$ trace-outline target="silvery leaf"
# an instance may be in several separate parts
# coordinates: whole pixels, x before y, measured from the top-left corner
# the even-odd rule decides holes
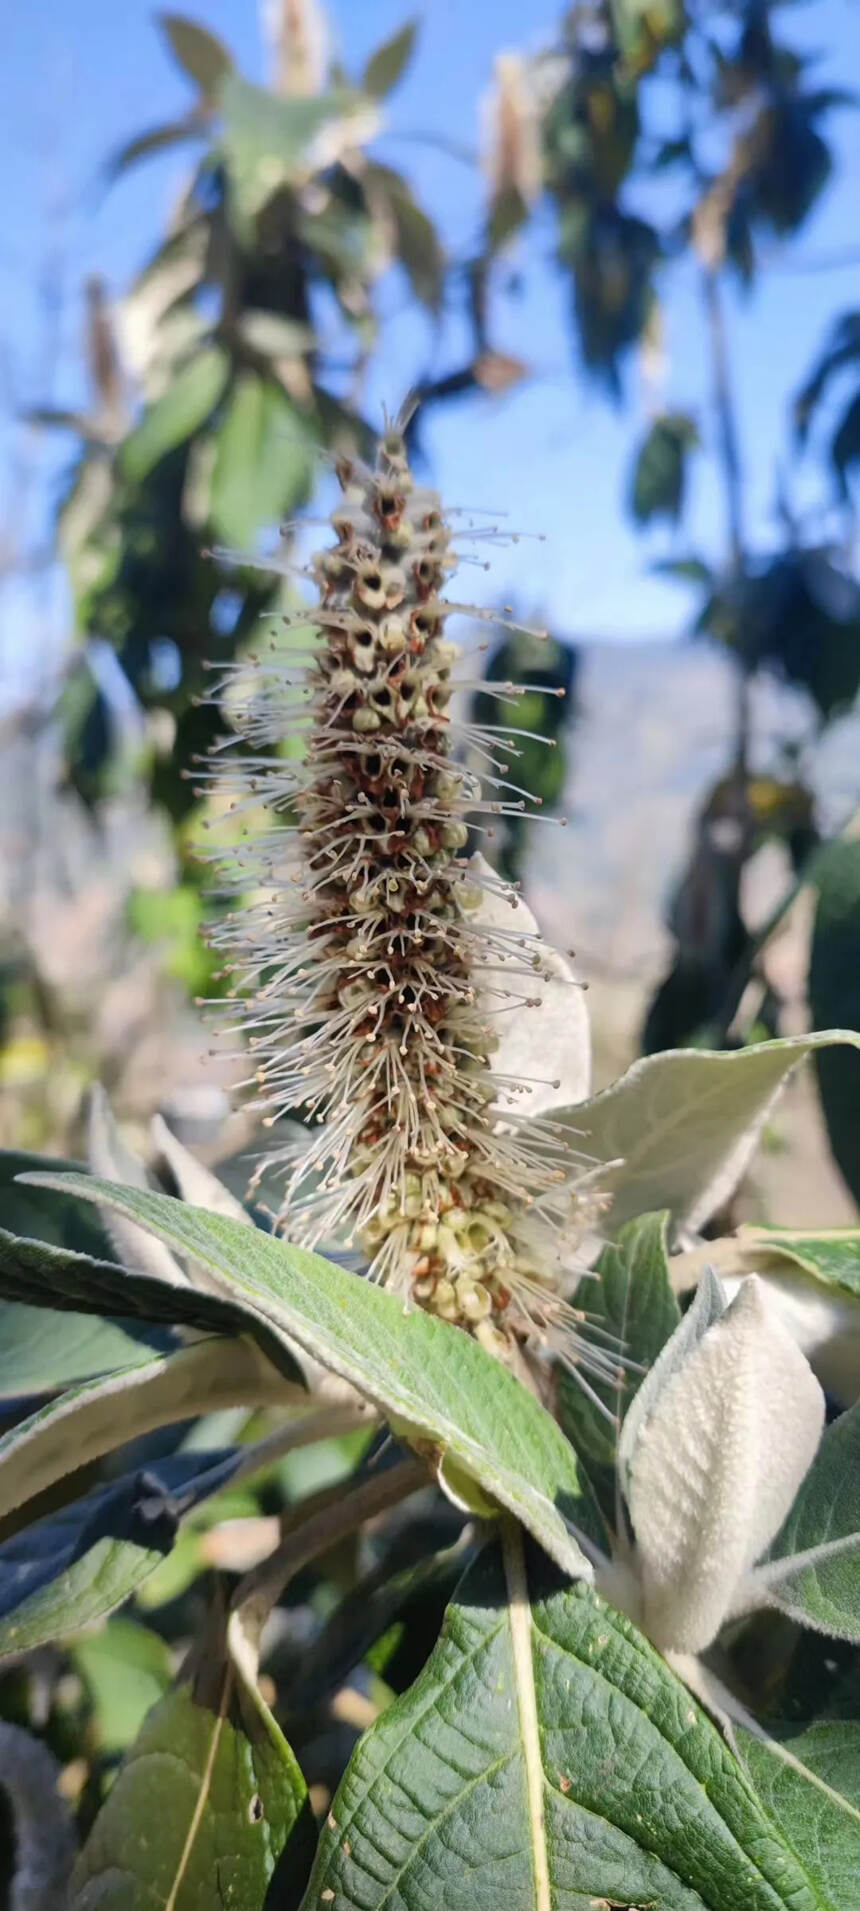
[[[641,1581],[645,1629],[660,1648],[698,1653],[712,1641],[731,1608],[736,1588],[781,1527],[815,1454],[824,1421],[824,1396],[803,1356],[781,1324],[760,1283],[751,1276],[720,1320],[714,1323],[665,1386],[628,1459],[628,1495]]]
[[[490,1059],[494,1075],[511,1078],[511,1089],[503,1093],[504,1103],[520,1114],[533,1116],[583,1101],[589,1093],[591,1074],[590,1028],[584,993],[568,960],[541,940],[536,920],[524,901],[501,887],[487,860],[478,853],[471,861],[478,877],[494,886],[483,890],[480,904],[468,920],[475,931],[501,931],[535,939],[521,951],[513,949],[509,958],[510,976],[506,977],[504,960],[491,951],[487,964],[492,969],[484,988],[484,1004],[499,1042]],[[523,960],[533,959],[534,980],[519,973]],[[502,993],[506,990],[530,1000],[510,1006]]]
[[[629,1409],[623,1425],[618,1448],[618,1462],[622,1486],[628,1501],[630,1496],[630,1469],[633,1455],[645,1425],[655,1411],[663,1391],[674,1375],[678,1373],[710,1328],[725,1312],[727,1301],[721,1285],[711,1269],[706,1266],[690,1306],[643,1381]]]

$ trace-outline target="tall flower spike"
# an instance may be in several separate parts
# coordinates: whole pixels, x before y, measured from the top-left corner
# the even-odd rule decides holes
[[[337,1241],[362,1248],[376,1278],[514,1360],[522,1343],[552,1345],[571,1363],[580,1359],[576,1315],[564,1297],[581,1269],[576,1247],[596,1214],[591,1181],[550,1109],[587,1093],[587,1024],[581,992],[563,958],[544,950],[528,912],[479,857],[466,862],[467,817],[523,810],[523,794],[505,780],[515,737],[458,726],[451,713],[456,646],[446,638],[446,621],[457,608],[441,595],[456,560],[438,496],[413,482],[404,445],[405,411],[383,433],[374,470],[351,460],[337,466],[344,498],[331,517],[336,541],[312,562],[321,603],[291,620],[320,634],[296,675],[294,651],[225,678],[243,749],[234,761],[239,809],[262,807],[279,826],[236,849],[231,877],[243,894],[255,886],[259,901],[234,913],[217,931],[242,1002],[267,1123],[300,1108],[320,1130],[268,1158],[287,1178],[279,1224],[306,1246]],[[526,1017],[535,1019],[535,1050],[548,1021],[549,1051],[523,1068]],[[484,767],[483,781],[453,758],[458,735]],[[502,1027],[516,1019],[515,1068],[505,1068]],[[285,758],[279,746],[299,732],[304,761]],[[551,1072],[561,1054],[565,1082],[529,1082]]]

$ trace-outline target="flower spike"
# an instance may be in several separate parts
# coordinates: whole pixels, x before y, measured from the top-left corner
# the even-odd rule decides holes
[[[376,1278],[513,1359],[524,1341],[551,1344],[572,1361],[579,1358],[578,1319],[563,1296],[582,1269],[576,1249],[600,1202],[550,1112],[588,1092],[588,1033],[582,993],[564,959],[544,949],[528,910],[479,857],[465,860],[469,816],[522,811],[525,800],[507,780],[509,749],[499,732],[468,730],[471,769],[457,764],[452,672],[458,653],[445,628],[455,610],[442,593],[456,563],[438,495],[413,481],[403,440],[408,406],[384,429],[374,469],[344,458],[336,465],[343,498],[331,516],[336,541],[312,561],[320,605],[293,620],[319,631],[311,662],[296,671],[290,647],[223,681],[244,750],[234,756],[235,812],[265,810],[276,827],[237,846],[225,877],[259,899],[227,919],[215,934],[234,976],[267,1123],[302,1109],[313,1132],[271,1156],[287,1182],[278,1224],[307,1246],[337,1240],[362,1247]],[[209,773],[223,789],[224,765],[219,757]],[[282,750],[300,737],[303,761]]]

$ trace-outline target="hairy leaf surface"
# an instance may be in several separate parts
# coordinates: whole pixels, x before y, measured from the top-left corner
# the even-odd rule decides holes
[[[688,1911],[815,1911],[825,1903],[782,1833],[768,1820],[751,1784],[715,1726],[629,1621],[583,1585],[564,1586],[531,1553],[524,1559],[516,1533],[479,1561],[460,1586],[431,1659],[410,1692],[392,1706],[360,1742],[331,1807],[303,1911],[421,1911],[431,1905],[462,1911],[581,1911],[609,1905]]]
[[[256,1320],[303,1348],[381,1407],[397,1433],[439,1460],[445,1455],[519,1519],[567,1571],[588,1573],[588,1566],[567,1524],[585,1519],[584,1495],[574,1453],[558,1426],[525,1387],[468,1335],[421,1311],[405,1312],[402,1301],[316,1255],[235,1222],[168,1198],[82,1176],[64,1176],[55,1184],[138,1221],[217,1278],[227,1299],[241,1305],[250,1327]]]

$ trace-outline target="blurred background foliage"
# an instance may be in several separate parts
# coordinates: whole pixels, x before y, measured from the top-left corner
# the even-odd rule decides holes
[[[470,256],[456,258],[423,209],[412,179],[373,157],[388,97],[420,52],[418,22],[408,21],[354,73],[328,55],[318,6],[288,0],[271,11],[269,84],[246,80],[227,45],[201,21],[163,13],[156,27],[187,88],[187,109],[172,121],[138,129],[105,162],[106,189],[171,146],[188,153],[186,182],[153,255],[117,300],[96,277],[86,283],[89,404],[80,411],[35,407],[32,421],[72,439],[55,534],[71,585],[75,629],[58,704],[64,783],[85,805],[88,856],[98,855],[109,800],[131,791],[163,873],[129,881],[113,963],[143,962],[152,985],[149,1020],[164,1012],[164,987],[192,999],[218,988],[201,935],[201,806],[193,766],[230,722],[205,692],[205,667],[241,657],[266,618],[298,603],[288,565],[302,566],[302,535],[293,528],[339,455],[366,449],[377,420],[366,415],[367,376],[386,350],[381,290],[393,272],[433,320],[457,312],[462,358],[427,368],[413,451],[423,459],[422,420],[431,408],[504,393],[531,376],[527,336],[520,356],[498,346],[500,299],[522,267],[518,241],[533,226],[550,248],[568,300],[571,379],[585,379],[613,405],[631,409],[631,367],[645,383],[649,421],[632,450],[622,507],[643,531],[661,520],[674,529],[673,553],[660,567],[691,596],[690,630],[728,654],[736,688],[722,767],[691,818],[688,862],[676,877],[666,919],[673,953],[641,1022],[644,1048],[744,1041],[781,1026],[783,1002],[761,963],[766,938],[745,919],[744,874],[765,842],[784,853],[786,885],[770,929],[828,863],[808,764],[828,725],[855,702],[860,684],[860,595],[853,550],[860,429],[860,317],[837,311],[817,359],[785,395],[796,460],[819,460],[829,508],[805,513],[792,507],[790,473],[779,475],[779,547],[758,548],[744,521],[745,436],[726,325],[727,292],[739,282],[752,297],[772,246],[810,223],[834,164],[831,122],[852,96],[818,81],[817,62],[793,47],[790,8],[744,0],[704,8],[674,0],[618,0],[564,10],[546,47],[500,52],[482,113],[483,219]],[[28,1142],[73,1140],[87,1078],[112,1072],[112,1046],[127,1039],[128,1016],[99,1039],[85,999],[71,1012],[13,907],[3,945],[4,1073]],[[486,676],[535,686],[514,705],[474,692],[475,713],[521,730],[517,775],[549,811],[560,811],[577,749],[571,721],[577,656],[563,629],[546,644],[506,628],[489,648]],[[709,367],[711,405],[696,416],[670,388],[661,311],[679,272],[697,278],[701,360]],[[812,710],[808,747],[764,771],[754,758],[751,691],[767,675],[796,687]],[[822,880],[817,926],[812,1016],[857,1024],[845,957],[827,959],[836,921],[843,951],[857,921],[827,900],[834,875]],[[684,541],[692,474],[703,459],[719,471],[725,510],[722,557],[706,559]],[[841,1172],[860,1199],[859,1173],[843,1131],[848,1094],[824,1092]],[[526,878],[527,826],[514,825],[494,843],[504,873]],[[821,1064],[859,1087],[860,1062],[849,1054]],[[288,559],[286,577],[257,566],[272,547]]]

